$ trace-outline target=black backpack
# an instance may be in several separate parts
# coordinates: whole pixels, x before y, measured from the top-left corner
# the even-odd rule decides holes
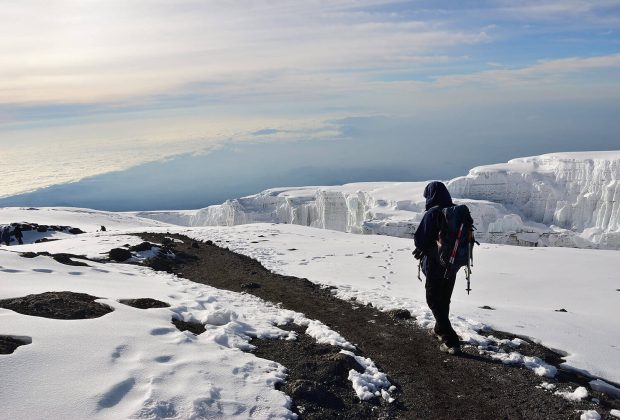
[[[475,241],[473,233],[474,229],[473,222],[469,209],[466,205],[455,205],[441,209],[443,215],[439,241],[440,242],[439,251],[441,265],[446,268],[446,278],[452,273],[456,273],[461,267],[466,266],[466,277],[469,278],[471,263],[473,260],[473,245]]]

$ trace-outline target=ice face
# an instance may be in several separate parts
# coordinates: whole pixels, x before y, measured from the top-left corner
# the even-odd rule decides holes
[[[620,152],[596,152],[590,153],[576,153],[552,154],[511,160],[507,164],[485,166],[472,169],[467,176],[457,178],[450,181],[448,187],[455,196],[497,202],[528,220],[582,234],[580,238],[604,248],[620,248]]]
[[[485,242],[529,246],[554,246],[620,249],[620,152],[581,152],[545,155],[511,160],[507,163],[473,168],[467,176],[456,178],[446,183],[457,203],[468,205],[476,224],[478,240]],[[184,213],[181,224],[193,226],[225,226],[261,222],[296,224],[353,233],[386,235],[411,238],[423,215],[425,201],[422,194],[427,182],[356,183],[339,186],[284,188],[272,189],[199,210],[193,214]],[[166,215],[167,222],[173,216]]]

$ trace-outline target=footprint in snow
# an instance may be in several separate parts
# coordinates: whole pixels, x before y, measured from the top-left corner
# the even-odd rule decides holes
[[[130,378],[118,383],[113,386],[106,392],[101,396],[97,404],[100,409],[110,408],[118,404],[131,390],[134,386],[136,382],[135,378]]]
[[[150,331],[150,333],[151,335],[156,336],[161,335],[165,335],[176,331],[176,329],[172,328],[156,328]]]
[[[8,273],[16,273],[23,272],[22,270],[12,269],[0,269],[0,271]]]
[[[156,362],[161,363],[167,363],[171,361],[173,357],[172,355],[162,355],[164,356],[159,356],[154,359]]]
[[[112,352],[111,357],[113,361],[115,361],[121,357],[123,353],[127,350],[129,346],[127,345],[120,345],[115,348],[114,352]]]
[[[32,269],[32,271],[40,273],[53,273],[54,271],[50,269]]]

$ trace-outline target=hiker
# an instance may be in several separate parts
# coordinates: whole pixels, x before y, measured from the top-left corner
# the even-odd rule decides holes
[[[23,235],[21,227],[19,224],[16,224],[13,231],[13,234],[20,245],[23,245]]]
[[[0,225],[0,243],[4,242],[8,247],[10,244],[10,225]]]
[[[422,270],[426,278],[425,286],[426,292],[426,301],[434,316],[436,323],[431,333],[442,342],[439,350],[452,354],[458,353],[460,349],[460,341],[449,320],[450,301],[456,278],[456,271],[447,271],[440,261],[440,251],[438,243],[444,216],[441,209],[453,206],[452,197],[443,182],[434,181],[429,183],[425,188],[423,195],[426,200],[426,211],[414,235],[415,247],[414,256],[418,259],[422,258]]]

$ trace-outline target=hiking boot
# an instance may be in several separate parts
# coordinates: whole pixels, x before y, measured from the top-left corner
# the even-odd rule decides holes
[[[442,343],[439,348],[441,352],[447,353],[451,355],[455,355],[460,353],[460,347],[459,345],[453,346],[449,346],[445,343]]]
[[[443,342],[445,341],[444,337],[443,337],[439,334],[433,329],[429,329],[431,330],[428,330],[429,335],[437,339],[438,341]]]

